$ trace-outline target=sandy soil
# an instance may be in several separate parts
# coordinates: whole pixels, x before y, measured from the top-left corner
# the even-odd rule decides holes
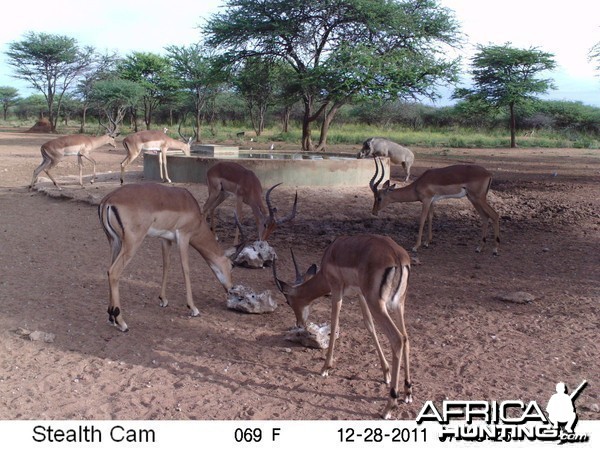
[[[234,269],[234,281],[260,290],[271,289],[281,306],[271,315],[248,315],[227,310],[223,291],[200,256],[191,252],[193,290],[201,315],[191,319],[185,307],[185,293],[175,251],[169,285],[170,307],[162,310],[157,303],[161,275],[160,246],[156,239],[147,239],[121,280],[122,302],[130,333],[121,333],[107,322],[109,248],[93,205],[118,185],[118,169],[125,150],[105,147],[92,154],[98,161],[99,182],[81,189],[76,183],[76,157],[67,158],[55,171],[65,188],[60,193],[44,178],[34,192],[27,189],[34,168],[41,162],[39,146],[54,136],[1,131],[0,146],[0,419],[374,419],[384,406],[388,391],[381,381],[380,368],[354,296],[348,296],[342,309],[341,332],[336,351],[336,367],[327,379],[318,375],[325,356],[323,350],[307,349],[283,340],[283,335],[294,323],[294,315],[274,286],[270,270]],[[534,400],[545,406],[559,380],[573,388],[586,378],[590,383],[577,400],[579,419],[600,419],[599,301],[600,297],[600,152],[596,150],[555,149],[507,150],[416,149],[415,177],[427,169],[465,160],[483,165],[495,174],[489,203],[501,214],[501,256],[474,252],[480,232],[480,220],[467,200],[444,201],[436,209],[433,246],[419,252],[410,283],[406,317],[410,339],[414,403],[398,407],[394,418],[414,419],[426,400]],[[279,253],[281,278],[293,279],[288,248],[292,245],[303,267],[319,261],[324,248],[338,235],[370,232],[389,235],[406,248],[411,248],[416,237],[419,204],[393,205],[376,217],[371,215],[372,195],[368,187],[353,189],[300,188],[298,219],[275,232],[270,242]],[[222,205],[219,233],[226,244],[232,240],[232,200]],[[497,294],[524,291],[536,297],[532,303],[518,304],[498,300]],[[329,321],[329,300],[317,300],[310,319],[318,323]],[[281,186],[273,195],[281,211],[289,208],[294,188]],[[129,168],[126,182],[141,181],[141,159]],[[35,331],[55,334],[55,341],[32,340],[25,333]],[[207,195],[205,185],[186,185],[202,204]],[[393,169],[396,180],[403,177],[400,167]],[[251,226],[249,210],[244,224]]]

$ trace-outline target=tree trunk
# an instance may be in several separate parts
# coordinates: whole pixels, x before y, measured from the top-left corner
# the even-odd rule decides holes
[[[304,96],[304,110],[302,128],[302,151],[313,151],[313,146],[311,136],[311,131],[310,127],[312,120],[311,116],[312,104],[312,99],[308,96]]]
[[[511,142],[510,146],[511,148],[515,148],[517,147],[516,140],[516,121],[514,109],[514,102],[509,103],[510,113],[510,122]]]
[[[199,109],[196,113],[195,120],[196,126],[195,124],[196,130],[196,142],[201,142],[201,128],[202,118]]]
[[[315,150],[318,151],[324,151],[326,146],[327,137],[330,125],[334,118],[337,112],[342,105],[341,103],[335,103],[332,107],[325,115],[321,127],[321,132],[318,145]]]
[[[282,115],[282,131],[283,133],[287,133],[289,129],[289,124],[291,112],[291,108],[287,106],[285,106]]]
[[[132,128],[134,132],[138,132],[138,128],[137,111],[135,108],[131,108],[130,111],[130,128]]]
[[[302,150],[305,151],[312,151],[314,150],[311,137],[310,123],[305,117],[303,121],[302,130]]]
[[[79,133],[81,134],[85,133],[86,120],[86,116],[88,107],[84,105],[82,111],[82,115],[80,128]]]

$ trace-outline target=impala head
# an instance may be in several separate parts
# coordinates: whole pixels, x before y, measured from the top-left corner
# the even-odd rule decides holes
[[[381,189],[377,189],[384,176],[384,170],[383,163],[378,158],[374,157],[376,167],[376,171],[369,184],[374,196],[374,202],[372,212],[373,215],[377,216],[380,210],[384,208],[390,201],[388,194],[393,191],[396,185],[390,185],[389,179],[384,183]],[[379,172],[379,165],[381,165],[381,176],[377,179]]]
[[[108,139],[107,144],[115,148],[116,148],[115,138],[120,134],[118,130],[118,125],[115,120],[113,120],[109,115],[108,118],[111,125],[107,125],[103,123],[98,119],[99,124],[106,129],[106,136],[111,139]]]
[[[297,211],[297,201],[298,199],[296,191],[293,207],[291,213],[286,217],[279,219],[276,216],[277,212],[277,208],[273,207],[270,196],[273,190],[282,183],[278,183],[270,188],[266,193],[265,199],[268,209],[269,215],[261,217],[259,220],[259,236],[260,240],[266,241],[270,235],[275,229],[276,227],[294,219]]]
[[[197,138],[197,131],[195,127],[193,136],[189,137],[184,136],[181,131],[182,122],[180,122],[178,128],[178,133],[185,144],[185,145],[182,149],[184,153],[186,156],[190,156],[192,142]],[[168,130],[169,129],[165,128],[164,129],[165,135]]]
[[[293,284],[289,284],[278,279],[276,269],[276,260],[273,260],[272,268],[273,272],[274,280],[280,292],[284,294],[287,304],[291,307],[295,314],[297,326],[305,327],[310,311],[310,301],[313,299],[305,299],[300,296],[297,288],[310,279],[317,273],[317,266],[313,263],[304,274],[300,272],[292,249],[290,249],[296,275],[296,279]]]
[[[108,134],[109,139],[107,143],[114,148],[116,148],[116,144],[115,139],[116,135]]]

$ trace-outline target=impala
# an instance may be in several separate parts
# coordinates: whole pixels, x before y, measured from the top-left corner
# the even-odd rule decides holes
[[[442,199],[467,197],[481,217],[483,222],[482,239],[476,251],[480,252],[485,245],[488,229],[488,219],[493,222],[495,241],[493,251],[494,256],[498,254],[499,236],[499,215],[487,202],[486,197],[489,191],[492,179],[491,173],[483,167],[476,165],[456,165],[427,170],[411,184],[397,189],[387,181],[383,184],[382,189],[377,189],[384,176],[383,164],[375,158],[376,171],[370,182],[370,187],[374,195],[373,215],[378,215],[379,211],[389,204],[396,202],[414,202],[418,201],[422,203],[418,235],[413,251],[417,251],[421,244],[425,220],[428,219],[428,236],[424,246],[427,248],[432,239],[432,228],[433,206],[435,202]],[[381,177],[375,181],[378,175],[379,163],[381,164]]]
[[[237,217],[241,221],[243,203],[251,207],[255,219],[258,232],[258,240],[266,240],[276,227],[295,218],[297,207],[297,191],[296,193],[292,211],[289,215],[281,219],[277,219],[275,215],[278,210],[272,206],[270,197],[271,193],[280,183],[273,186],[266,192],[265,198],[267,206],[263,203],[262,196],[263,189],[260,181],[254,172],[234,162],[218,162],[207,171],[208,197],[203,207],[203,212],[211,217],[211,229],[215,231],[215,209],[230,195],[236,196],[236,209]],[[237,243],[238,235],[236,230],[234,244]]]
[[[187,304],[192,316],[197,316],[199,312],[193,301],[189,271],[189,261],[188,250],[190,245],[200,253],[226,291],[232,287],[231,272],[231,261],[225,255],[208,226],[197,202],[189,190],[152,183],[124,185],[105,196],[99,205],[98,211],[101,224],[108,238],[112,251],[111,263],[108,272],[110,299],[108,311],[110,322],[123,332],[128,331],[121,309],[119,290],[119,281],[123,271],[133,257],[146,236],[160,237],[162,246],[163,271],[161,291],[159,296],[160,306],[165,307],[169,304],[166,295],[167,274],[169,266],[169,251],[173,241],[178,246],[186,289]],[[242,248],[231,257],[235,258]]]
[[[83,187],[82,175],[83,167],[83,157],[93,164],[93,175],[90,183],[94,183],[96,176],[96,161],[89,155],[92,151],[107,144],[116,147],[115,142],[115,135],[110,132],[102,136],[94,137],[83,135],[73,135],[65,136],[50,140],[42,145],[40,150],[43,160],[41,164],[34,170],[32,180],[29,188],[32,189],[38,178],[40,173],[44,171],[56,187],[61,190],[56,181],[49,171],[56,166],[65,156],[77,156],[79,169],[79,184]]]
[[[167,169],[167,150],[170,149],[182,150],[186,156],[190,156],[190,146],[194,136],[187,139],[180,134],[184,141],[177,140],[170,137],[164,132],[153,130],[147,130],[134,133],[127,136],[123,141],[123,145],[125,148],[127,155],[121,163],[120,183],[123,184],[125,168],[138,157],[143,150],[153,150],[158,151],[160,176],[161,180],[171,183]]]
[[[276,285],[283,294],[294,312],[298,326],[305,327],[308,319],[310,305],[316,299],[330,293],[332,305],[331,310],[331,328],[329,345],[324,365],[321,371],[321,376],[327,376],[333,365],[333,357],[335,342],[339,327],[339,316],[344,293],[351,288],[358,289],[361,308],[365,326],[373,338],[383,372],[385,384],[390,385],[390,399],[380,415],[386,419],[390,417],[391,410],[397,406],[401,362],[404,364],[404,401],[408,403],[412,402],[412,387],[409,370],[409,342],[404,320],[404,309],[410,272],[410,258],[407,252],[390,238],[378,235],[365,234],[363,235],[338,237],[324,252],[318,273],[314,264],[302,276],[294,259],[296,283],[288,284],[277,278],[275,260],[273,264],[273,273]],[[388,363],[377,338],[373,318],[389,340],[392,351],[392,368],[391,375]],[[389,313],[395,314],[398,324],[397,326]]]

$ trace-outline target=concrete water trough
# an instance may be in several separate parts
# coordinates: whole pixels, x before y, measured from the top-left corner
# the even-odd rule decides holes
[[[167,154],[167,163],[169,176],[173,182],[186,183],[206,183],[206,171],[219,160],[234,161],[255,172],[264,187],[282,182],[288,186],[367,186],[375,171],[375,165],[372,159],[356,159],[353,155],[344,154],[296,152],[276,152],[240,150],[236,147],[229,147],[213,145],[205,145],[192,148],[192,154],[188,157],[180,153]],[[144,177],[148,180],[160,181],[158,155],[149,153],[144,155]],[[390,167],[389,158],[382,158],[385,171],[385,180],[389,179]]]

